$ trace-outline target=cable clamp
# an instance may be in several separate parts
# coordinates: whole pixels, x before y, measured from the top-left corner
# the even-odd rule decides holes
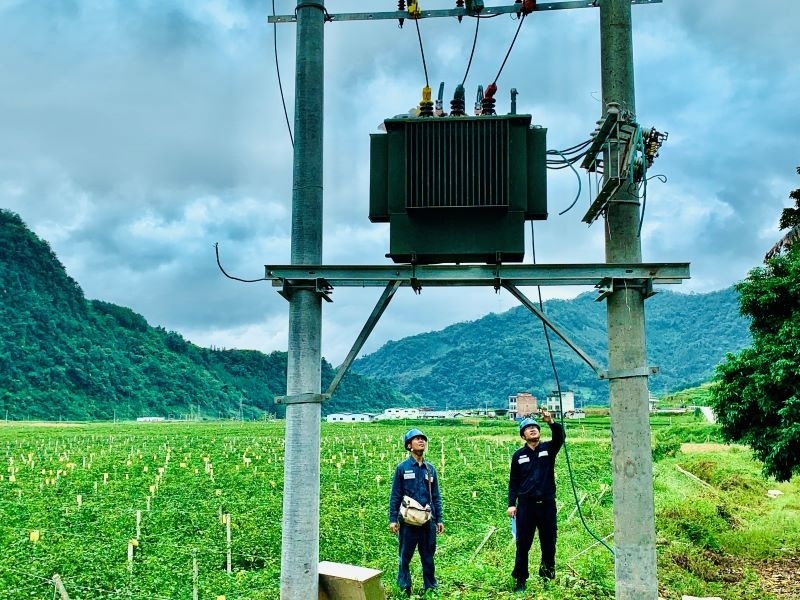
[[[646,377],[659,373],[659,368],[655,366],[650,366],[631,369],[601,371],[598,375],[600,379],[605,380],[621,379],[639,377]]]
[[[274,398],[274,403],[277,404],[287,405],[294,404],[305,404],[322,403],[330,398],[330,394],[309,393],[283,396],[278,396]]]
[[[299,9],[306,8],[316,8],[324,12],[324,21],[332,21],[333,19],[327,10],[323,2],[320,2],[312,0],[306,0],[298,3],[294,10],[295,20],[297,20],[297,14]]]

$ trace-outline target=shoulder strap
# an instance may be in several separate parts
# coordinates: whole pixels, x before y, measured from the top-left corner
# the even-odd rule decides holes
[[[432,471],[429,467],[428,463],[424,461],[424,463],[428,477],[429,498],[432,505],[433,502],[432,491]]]

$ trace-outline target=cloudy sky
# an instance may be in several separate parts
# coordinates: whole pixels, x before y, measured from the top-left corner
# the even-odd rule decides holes
[[[263,264],[288,264],[290,251],[292,149],[278,91],[269,0],[53,0],[0,0],[0,206],[17,212],[40,237],[46,239],[88,296],[124,305],[199,344],[273,351],[287,349],[288,304],[268,283],[244,284],[225,279],[216,268],[213,243],[218,242],[226,271],[245,279],[263,276]],[[633,6],[638,121],[670,134],[650,174],[664,173],[668,182],[650,181],[643,233],[644,261],[691,262],[692,279],[672,289],[696,293],[723,288],[743,278],[778,237],[777,222],[790,190],[799,187],[800,81],[796,27],[800,20],[800,3],[795,0],[665,0],[663,4]],[[415,27],[383,21],[367,23],[343,22],[326,24],[324,260],[327,264],[387,264],[388,226],[368,222],[368,137],[384,118],[403,113],[418,102],[424,78]],[[526,21],[498,83],[499,112],[507,112],[510,87],[519,90],[518,109],[548,129],[548,147],[565,148],[587,139],[600,115],[599,10],[591,8],[533,13]],[[419,297],[404,287],[393,301],[365,349],[374,350],[386,341],[513,307],[515,300],[487,289],[425,289]],[[586,188],[575,209],[559,217],[577,193],[575,175],[567,170],[549,172],[550,219],[536,223],[536,254],[539,263],[603,262],[602,228],[580,223],[589,201]],[[421,30],[431,85],[446,80],[448,92],[463,78],[474,34],[474,20],[423,20]],[[340,288],[324,307],[323,354],[336,365],[341,361],[382,290]],[[518,23],[507,15],[481,22],[475,57],[467,81],[468,99],[495,77]],[[294,25],[277,26],[278,54],[290,116],[294,106]],[[327,0],[328,12],[395,10],[394,0]],[[586,288],[544,289],[545,297],[575,295]],[[277,14],[292,13],[296,1],[275,0]],[[423,9],[449,8],[450,0],[426,0]]]

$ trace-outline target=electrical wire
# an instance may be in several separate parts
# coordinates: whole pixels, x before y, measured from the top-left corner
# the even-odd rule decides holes
[[[419,26],[419,18],[415,18],[414,20],[418,37],[425,79],[425,83],[426,87],[429,87],[429,83],[427,67],[426,62],[421,34]]]
[[[480,19],[476,17],[476,24],[473,42],[472,47],[469,58],[467,67],[463,78],[461,83],[462,87],[465,84],[471,65],[473,59],[477,41],[480,21]]]
[[[576,176],[578,183],[578,190],[575,198],[571,204],[567,208],[562,211],[558,213],[559,216],[564,214],[573,208],[579,199],[581,195],[582,189],[582,183],[580,175],[577,170],[571,162],[563,155],[561,151],[555,150],[553,151],[548,151],[548,153],[554,152],[562,156],[567,164],[572,170]],[[576,160],[581,157],[579,156],[574,159]]]
[[[294,141],[284,94],[278,59],[277,40],[277,22],[273,22],[274,33],[273,37],[274,45],[274,52],[276,71],[279,88],[284,114],[287,127],[292,147],[294,148]],[[273,17],[276,17],[275,0],[272,0],[272,7]]]
[[[254,279],[244,279],[237,277],[229,275],[222,266],[220,261],[219,250],[219,242],[214,244],[215,249],[217,266],[222,273],[228,278],[237,281],[247,283],[251,283],[265,281],[268,279],[265,277]]]
[[[493,83],[496,84],[509,57],[514,45],[520,31],[526,15],[523,14],[519,21],[519,24],[516,31],[508,50],[503,60],[496,76],[494,79]]]
[[[584,529],[589,533],[591,537],[601,544],[615,557],[615,551],[593,532],[585,521],[578,496],[569,454],[566,438],[566,429],[564,425],[564,413],[563,409],[561,387],[557,368],[555,364],[552,348],[546,323],[542,322],[543,329],[548,351],[550,361],[554,376],[559,400],[560,420],[565,432],[565,437],[563,446],[572,490],[576,506],[577,511]],[[536,264],[535,243],[534,228],[532,220],[530,223],[531,234],[532,256],[533,263]],[[541,286],[537,286],[539,308],[542,313],[544,312],[541,290]]]

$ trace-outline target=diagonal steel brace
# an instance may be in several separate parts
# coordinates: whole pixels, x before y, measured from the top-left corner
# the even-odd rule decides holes
[[[559,337],[585,362],[594,370],[600,379],[607,379],[607,371],[602,368],[599,364],[590,357],[581,349],[561,330],[526,296],[514,285],[503,281],[502,285],[506,289],[526,307],[532,312],[548,327]]]
[[[387,285],[364,326],[355,341],[352,347],[344,361],[339,367],[333,380],[325,393],[328,397],[332,395],[353,362],[393,297],[395,293],[402,283],[402,280],[392,280]]]

